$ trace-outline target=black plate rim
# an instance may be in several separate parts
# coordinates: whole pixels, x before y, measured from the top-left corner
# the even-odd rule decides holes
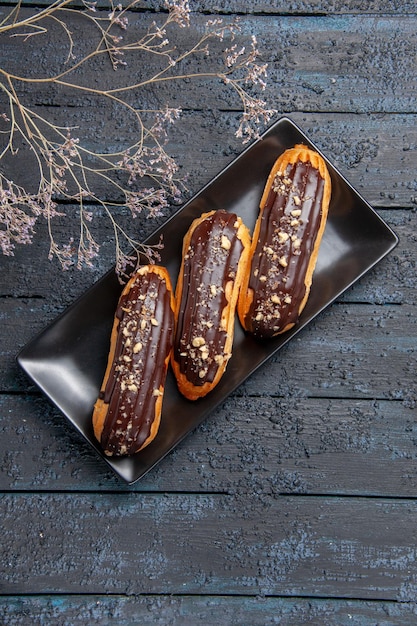
[[[132,480],[127,478],[124,472],[119,470],[114,460],[107,458],[102,452],[98,444],[90,439],[73,419],[63,411],[50,392],[33,374],[28,363],[28,355],[35,350],[39,340],[49,332],[52,327],[65,317],[96,289],[98,284],[108,279],[110,275],[114,275],[114,267],[106,272],[48,324],[23,346],[16,357],[18,364],[51,402],[63,413],[65,417],[85,440],[89,443],[110,468],[129,485],[133,485],[147,474],[199,425],[206,419],[210,413],[258,369],[286,345],[313,320],[354,284],[373,268],[398,245],[399,239],[397,235],[375,210],[340,172],[297,124],[287,116],[282,116],[272,124],[254,141],[243,150],[187,201],[182,205],[161,225],[144,240],[145,244],[157,238],[160,233],[169,229],[170,223],[193,203],[200,196],[233,167],[261,141],[279,127],[286,124],[293,128],[302,137],[304,142],[315,150],[323,157],[330,169],[352,192],[360,200],[379,222],[381,227],[387,232],[387,243],[382,252],[347,284],[335,293],[304,323],[298,325],[286,334],[277,348],[271,351],[234,385],[228,388],[227,394],[214,405],[206,410],[201,412],[192,429],[181,436],[154,462]]]

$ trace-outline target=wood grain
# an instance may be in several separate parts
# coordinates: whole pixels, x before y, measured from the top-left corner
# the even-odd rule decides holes
[[[11,523],[3,524],[2,543],[2,593],[13,594],[16,589],[23,593],[112,593],[215,594],[225,592],[242,595],[301,595],[324,597],[330,595],[345,596],[347,587],[354,598],[414,601],[416,568],[416,504],[414,500],[398,500],[350,498],[348,508],[343,498],[292,496],[275,496],[264,500],[258,493],[241,493],[236,496],[193,494],[114,494],[74,494],[3,494],[2,507]],[[26,568],[29,554],[33,568]]]
[[[26,626],[29,619],[35,624],[68,622],[73,626],[89,624],[112,625],[116,619],[119,626],[128,626],[140,620],[141,626],[164,626],[177,623],[183,626],[192,626],[218,623],[219,617],[225,625],[249,623],[253,626],[269,626],[277,623],[281,626],[300,626],[316,624],[323,626],[349,626],[355,622],[363,626],[374,626],[377,620],[385,626],[410,626],[415,618],[415,607],[413,602],[363,601],[338,599],[294,598],[255,596],[178,596],[114,595],[106,596],[99,595],[41,596],[24,596],[8,599],[0,598],[0,617],[16,626]]]
[[[388,0],[382,4],[379,0],[371,0],[365,5],[359,0],[300,0],[285,1],[281,0],[272,0],[268,2],[264,0],[249,0],[242,5],[236,0],[192,0],[190,7],[192,11],[213,13],[242,15],[253,14],[300,14],[304,15],[348,13],[359,14],[363,13],[370,14],[415,14],[415,6],[413,0],[406,0],[402,2],[395,0]],[[137,10],[148,10],[161,11],[165,9],[164,1],[158,0],[144,0],[138,5]],[[22,5],[27,7],[34,6],[42,6],[48,4],[48,0],[23,0]],[[98,0],[96,4],[98,8],[107,9],[109,3],[105,0]],[[124,7],[130,4],[129,0],[123,0],[119,3]],[[82,7],[82,1],[75,0],[73,5]],[[10,3],[3,1],[2,5],[6,6]]]
[[[166,624],[319,626],[412,626],[416,617],[417,371],[416,292],[417,121],[415,60],[417,19],[414,2],[341,0],[248,0],[192,1],[193,27],[178,33],[178,46],[184,47],[201,33],[207,16],[220,16],[227,22],[239,15],[242,45],[255,35],[270,76],[264,96],[277,115],[288,114],[400,236],[398,247],[238,389],[144,479],[130,488],[119,480],[40,392],[29,382],[14,360],[18,350],[114,265],[113,230],[100,209],[94,206],[93,232],[101,243],[101,255],[92,270],[63,272],[47,258],[49,246],[46,224],[39,222],[34,243],[0,260],[0,508],[2,519],[2,558],[0,562],[0,622],[6,626],[36,624]],[[181,120],[173,127],[167,148],[188,178],[188,199],[242,151],[242,145],[234,135],[242,105],[215,80],[197,85],[188,82],[148,89],[141,96],[142,107],[158,106],[166,100],[184,109]],[[16,84],[27,105],[61,124],[77,126],[88,147],[119,148],[135,139],[136,129],[121,111],[90,95],[48,86]],[[46,38],[26,42],[24,55],[18,38],[0,40],[0,58],[9,68],[35,77],[58,65],[66,50],[58,28]],[[108,85],[131,78],[136,65],[112,76],[105,62],[83,67],[74,78],[81,84]],[[1,162],[20,182],[36,188],[37,176],[28,152],[22,147],[18,156]],[[138,31],[163,18],[161,0],[149,0],[128,18]],[[68,205],[65,218],[54,221],[56,238],[63,243],[78,225],[77,206]],[[178,208],[173,205],[160,220],[136,219],[135,231],[142,240]],[[81,52],[91,35],[75,14],[71,22]],[[210,62],[216,64],[225,43],[216,42]],[[109,187],[96,185],[102,197],[116,199]],[[123,207],[116,214],[125,226],[132,220]],[[25,12],[46,3],[27,0]],[[203,61],[195,59],[187,68],[198,71]],[[0,114],[7,103],[0,91]],[[11,4],[2,2],[2,16]]]
[[[267,499],[275,493],[407,497],[414,498],[417,487],[417,456],[414,402],[404,401],[301,398],[296,396],[276,397],[232,396],[152,472],[133,487],[125,487],[55,409],[42,397],[3,395],[0,400],[2,423],[0,491],[53,491],[57,488],[70,491],[95,491],[98,484],[102,492],[117,491],[188,492],[244,494],[255,492]]]
[[[361,114],[353,116],[345,113],[307,113],[284,107],[279,109],[274,121],[286,113],[296,123],[370,204],[377,208],[415,208],[417,204],[417,179],[415,173],[417,142],[417,114]],[[171,132],[167,152],[175,158],[180,168],[179,174],[186,182],[189,191],[184,196],[184,200],[197,192],[246,148],[234,135],[238,121],[239,113],[216,111],[209,115],[200,111],[185,111]],[[23,151],[14,158],[6,157],[4,167],[11,171],[22,184],[33,190],[37,183],[37,173],[30,158],[25,161]],[[102,137],[104,131],[98,127],[105,121],[95,119],[98,110],[94,105],[80,104],[87,118],[87,126],[83,131],[83,138],[88,148],[92,147],[93,138]],[[65,114],[65,123],[77,125],[81,109],[70,107]],[[119,128],[111,125],[106,129],[107,145],[114,145],[120,135]],[[93,188],[105,199],[111,193],[111,189],[100,181]],[[151,220],[138,222],[139,234],[153,228]],[[42,108],[43,113],[58,120],[55,108]],[[133,129],[126,129],[125,142],[134,139]],[[105,232],[109,222],[104,218],[103,227]],[[103,212],[96,208],[98,216]],[[41,112],[36,106],[34,111]],[[194,141],[197,135],[200,141]]]

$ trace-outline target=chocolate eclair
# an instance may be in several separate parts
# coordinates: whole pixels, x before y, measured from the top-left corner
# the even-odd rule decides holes
[[[169,275],[165,268],[155,265],[141,267],[129,280],[121,294],[115,314],[110,343],[110,348],[107,366],[98,399],[95,404],[92,420],[95,435],[107,456],[119,456],[135,454],[149,444],[155,437],[159,428],[166,375],[174,339],[174,297]]]
[[[183,241],[182,260],[176,290],[176,333],[172,357],[172,367],[181,393],[190,400],[195,400],[206,395],[218,384],[225,370],[231,355],[233,342],[236,307],[239,289],[245,273],[250,245],[249,231],[238,216],[223,209],[206,213],[194,220]]]
[[[252,238],[249,267],[239,298],[238,311],[240,321],[245,330],[260,338],[268,338],[287,331],[294,326],[308,299],[319,249],[326,223],[331,193],[331,179],[324,160],[317,152],[303,145],[298,145],[287,150],[277,159],[269,175],[260,203],[260,209]]]

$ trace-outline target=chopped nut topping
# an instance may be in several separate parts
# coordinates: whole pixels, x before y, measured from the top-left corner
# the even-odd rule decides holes
[[[217,354],[216,356],[215,354],[214,360],[217,365],[221,365],[223,363],[224,359],[223,355],[219,354]]]
[[[299,226],[300,224],[299,220],[297,219],[292,219],[290,225],[293,227]]]
[[[140,325],[141,330],[145,330],[146,326],[146,320],[144,319],[142,319]]]
[[[155,397],[159,397],[163,395],[163,392],[158,389],[155,389],[153,392],[153,396]]]
[[[204,345],[205,343],[205,339],[202,337],[201,336],[193,338],[192,343],[193,347],[199,347]]]
[[[287,267],[288,265],[288,263],[286,257],[282,256],[282,258],[281,256],[278,262],[283,267]]]
[[[263,313],[259,312],[258,312],[255,318],[256,321],[262,321],[264,317]]]
[[[278,234],[279,243],[284,243],[288,240],[289,236],[289,234],[283,231],[280,231]]]
[[[133,353],[136,354],[140,351],[142,350],[143,344],[141,342],[138,342],[134,345],[133,349]]]
[[[199,371],[199,378],[204,378],[207,373],[207,369],[203,369]]]
[[[289,295],[288,295],[284,298],[284,302],[287,304],[291,304],[292,300],[292,297]]]
[[[298,195],[295,195],[293,198],[294,202],[296,206],[300,206],[301,202],[301,200]]]
[[[273,294],[271,297],[271,301],[275,304],[281,304],[281,300],[279,296],[277,294]]]
[[[265,282],[267,281],[267,277],[265,275],[261,275],[259,279],[260,282]]]
[[[215,284],[211,284],[213,285],[210,285],[210,292],[212,296],[216,296],[217,294],[217,286]]]
[[[124,355],[123,358],[123,360],[127,363],[131,362],[132,359],[130,359],[132,358],[126,355]]]
[[[301,211],[300,209],[296,209],[291,211],[291,216],[295,218],[299,217],[301,215]],[[295,203],[297,204],[297,203],[294,198]]]
[[[137,385],[133,383],[128,385],[128,389],[133,392],[137,392],[138,390],[137,386],[135,386]]]
[[[150,321],[153,326],[158,326],[159,324],[158,320],[154,319],[156,318],[151,318],[151,320]]]
[[[227,236],[226,235],[222,235],[221,240],[221,247],[225,249],[225,250],[229,250],[231,247],[231,242]]]

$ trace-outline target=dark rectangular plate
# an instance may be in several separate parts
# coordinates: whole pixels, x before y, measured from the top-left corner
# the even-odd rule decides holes
[[[121,287],[113,271],[109,272],[23,349],[18,356],[18,363],[119,476],[129,483],[133,483],[146,474],[250,375],[350,286],[395,247],[398,238],[370,206],[326,159],[332,179],[332,194],[328,219],[320,250],[309,300],[296,327],[287,333],[271,340],[260,342],[244,334],[237,321],[236,325],[233,355],[221,382],[208,396],[195,402],[188,401],[179,394],[171,372],[167,379],[160,430],[152,443],[134,457],[115,459],[105,457],[94,437],[91,422],[92,409],[102,381],[108,355],[110,331]],[[174,284],[179,269],[183,237],[194,218],[209,210],[222,208],[237,213],[251,230],[257,217],[259,201],[269,172],[276,158],[286,149],[301,142],[318,150],[301,130],[288,118],[282,118],[268,130],[188,202],[146,242],[155,243],[163,236],[162,264],[167,266]]]

